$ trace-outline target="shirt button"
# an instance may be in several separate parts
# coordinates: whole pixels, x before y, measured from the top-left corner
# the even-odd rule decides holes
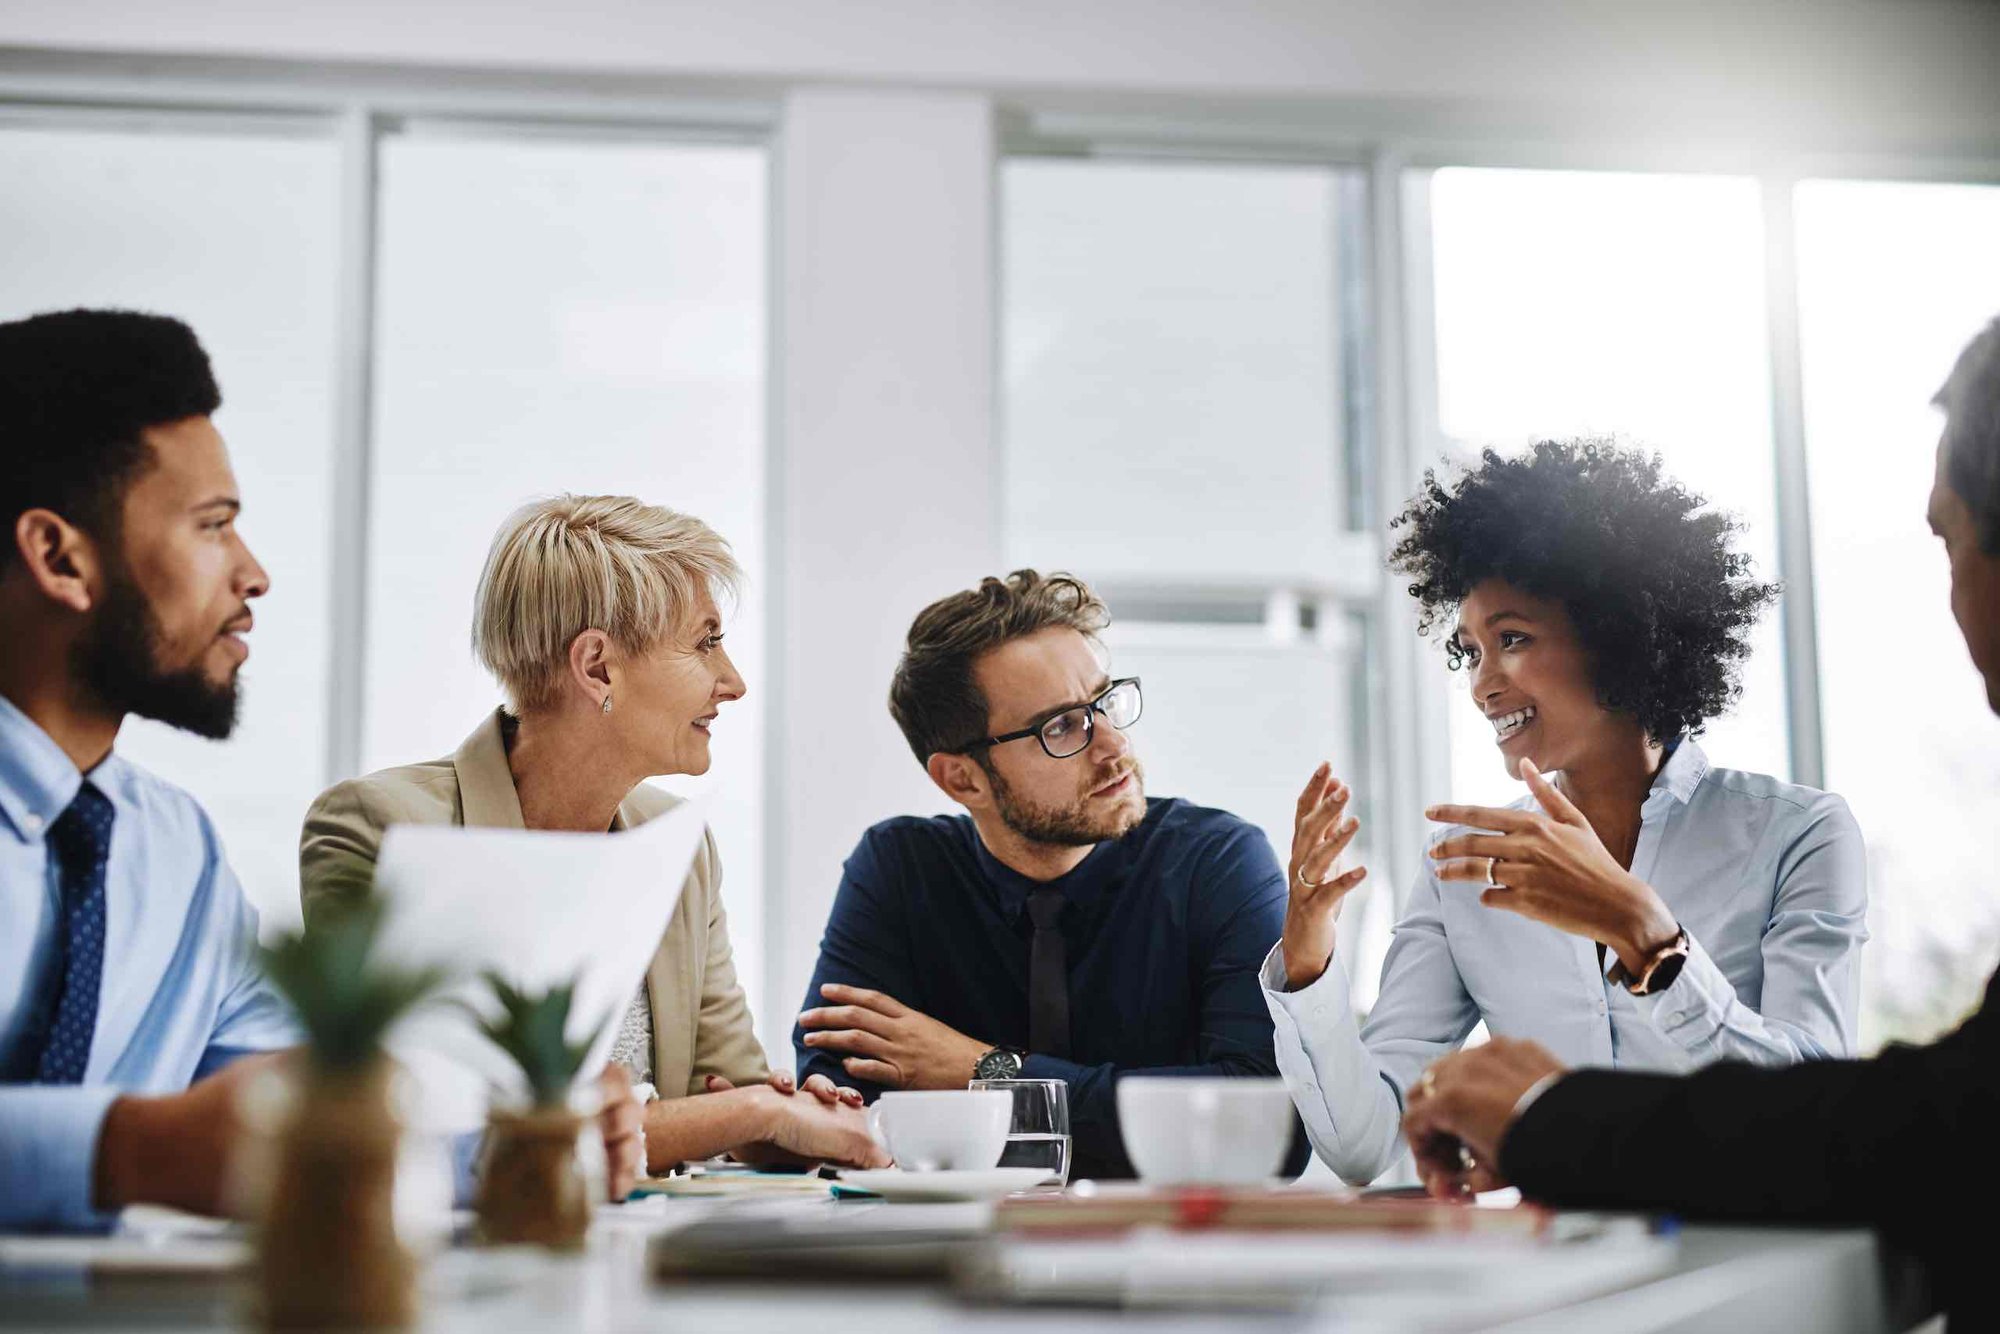
[[[1322,1003],[1314,1007],[1313,1013],[1315,1017],[1324,1018],[1328,1013],[1328,1007]]]
[[[35,833],[42,829],[44,822],[40,816],[30,813],[25,816],[24,823],[28,832]]]

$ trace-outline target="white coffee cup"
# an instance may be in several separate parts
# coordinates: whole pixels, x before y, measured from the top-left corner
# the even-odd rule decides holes
[[[1007,1091],[938,1091],[901,1091],[884,1093],[870,1109],[868,1121],[870,1132],[904,1170],[987,1170],[1000,1161],[1010,1127],[1013,1099]]]
[[[1122,1138],[1128,1154],[1142,1179],[1161,1184],[1245,1184],[1269,1181],[1282,1169],[1294,1122],[1293,1103],[1282,1079],[1133,1076],[1119,1079],[1116,1090]]]

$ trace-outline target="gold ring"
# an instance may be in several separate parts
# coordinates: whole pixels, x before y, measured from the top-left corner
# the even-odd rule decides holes
[[[1434,1069],[1427,1068],[1420,1077],[1418,1083],[1418,1089],[1421,1094],[1427,1097],[1434,1093],[1435,1083],[1435,1076]]]
[[[1321,880],[1308,880],[1304,874],[1304,867],[1302,864],[1294,879],[1301,888],[1310,889],[1316,889],[1322,887],[1336,877],[1330,876]]]
[[[1496,884],[1495,877],[1497,862],[1496,858],[1490,856],[1487,858],[1486,879],[1489,884]]]

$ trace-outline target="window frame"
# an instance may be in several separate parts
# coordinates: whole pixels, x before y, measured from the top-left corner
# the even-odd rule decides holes
[[[1768,349],[1779,578],[1787,590],[1780,610],[1791,781],[1823,788],[1825,765],[1801,344],[1794,190],[1804,180],[1832,179],[2000,185],[2000,157],[1821,153],[1683,145],[1580,134],[1567,138],[1472,134],[1412,137],[1396,131],[1368,134],[1369,109],[1357,108],[1350,127],[1315,124],[1257,125],[1232,118],[1189,119],[1054,109],[1026,115],[1002,139],[1002,156],[1051,155],[1228,163],[1304,163],[1364,169],[1368,243],[1359,251],[1369,312],[1359,355],[1371,363],[1372,420],[1345,436],[1364,457],[1350,461],[1350,476],[1372,474],[1376,524],[1418,487],[1425,464],[1449,453],[1439,424],[1428,181],[1430,173],[1447,167],[1737,176],[1759,185],[1765,256],[1765,339]],[[1368,666],[1383,678],[1369,698],[1392,709],[1386,726],[1369,723],[1383,745],[1388,810],[1413,813],[1449,783],[1450,757],[1442,701],[1410,685],[1420,669],[1414,654],[1397,649],[1415,636],[1386,633]],[[1415,624],[1396,587],[1384,588],[1369,625],[1377,633]],[[1399,897],[1421,849],[1421,830],[1389,840]]]
[[[1355,171],[1355,199],[1338,211],[1343,403],[1351,523],[1377,577],[1314,590],[1264,590],[1282,618],[1283,597],[1304,597],[1360,618],[1365,643],[1357,699],[1369,754],[1359,768],[1374,781],[1377,845],[1399,903],[1423,853],[1422,805],[1450,782],[1446,698],[1427,684],[1411,599],[1380,571],[1383,542],[1367,536],[1417,488],[1425,463],[1440,456],[1428,201],[1414,174],[1447,167],[1726,174],[1757,179],[1763,199],[1780,576],[1789,588],[1784,614],[1786,706],[1794,781],[1823,786],[1824,770],[1792,191],[1807,178],[2000,185],[2000,140],[1886,152],[1821,153],[1797,143],[1674,139],[1651,129],[1552,127],[1531,108],[1426,107],[1386,98],[1335,103],[1225,103],[1193,96],[1109,96],[975,88],[995,114],[994,173],[1012,155],[1056,155],[1313,164]],[[326,781],[348,777],[360,759],[364,683],[378,153],[385,136],[408,131],[750,143],[767,149],[773,249],[785,223],[778,171],[788,95],[798,89],[778,81],[486,73],[467,70],[344,66],[269,60],[17,52],[0,55],[0,123],[101,124],[225,132],[233,126],[331,136],[340,144],[343,174],[337,349],[332,624]],[[772,644],[782,643],[784,506],[780,444],[782,275],[768,282],[766,564],[774,583],[766,614]],[[782,820],[766,820],[765,946],[774,948],[784,913]],[[785,711],[772,690],[764,790],[774,807],[782,801]],[[1217,591],[1176,586],[1126,591],[1165,600]],[[773,953],[763,1010],[783,1007]],[[992,294],[998,254],[984,276]]]

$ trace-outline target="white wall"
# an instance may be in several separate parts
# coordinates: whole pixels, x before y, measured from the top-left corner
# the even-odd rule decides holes
[[[780,676],[771,809],[769,997],[758,1008],[767,1046],[778,1060],[813,963],[842,860],[866,826],[893,813],[944,807],[886,713],[887,686],[910,620],[927,602],[992,572],[999,557],[993,421],[992,134],[990,106],[980,97],[806,89],[787,99],[775,202],[779,339],[772,374],[779,398],[772,478],[782,516],[776,565],[784,572],[769,662]]]
[[[218,4],[213,0],[12,0],[0,10],[0,46],[547,71],[773,84],[846,82],[982,89],[1006,94],[1193,95],[1238,102],[1252,98],[1308,116],[1339,100],[1390,101],[1403,112],[1440,103],[1479,108],[1478,122],[1500,117],[1562,126],[1580,105],[1656,134],[1803,137],[1826,146],[1992,141],[2000,123],[2000,6],[1973,0],[1696,0],[1652,4],[1575,0],[1106,0],[571,0],[350,0],[343,3]]]

